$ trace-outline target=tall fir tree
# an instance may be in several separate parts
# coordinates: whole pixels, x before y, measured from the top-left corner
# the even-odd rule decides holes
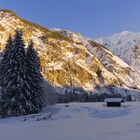
[[[34,45],[33,41],[31,40],[28,46],[27,51],[27,66],[28,70],[31,75],[31,76],[34,81],[34,82],[38,83],[42,82],[43,78],[41,74],[40,65],[40,61],[38,56],[37,53],[33,47]]]
[[[37,53],[33,47],[34,45],[32,39],[27,49],[26,55],[27,63],[27,74],[29,78],[30,76],[30,85],[32,89],[32,101],[35,106],[36,106],[35,111],[39,111],[41,109],[42,105],[42,93],[41,84],[43,80],[43,78],[40,71],[40,63]]]
[[[35,110],[36,106],[33,104],[32,99],[32,90],[30,82],[29,84],[30,78],[27,74],[26,54],[25,52],[24,43],[22,35],[22,31],[18,30],[17,30],[12,44],[13,44],[11,51],[10,50],[7,54],[10,60],[9,59],[10,62],[6,68],[3,74],[3,82],[2,86],[1,105],[1,112],[3,116],[12,116],[25,115],[38,112],[33,110]],[[3,61],[8,61],[3,58]]]
[[[2,57],[2,60],[0,62],[0,86],[2,86],[4,78],[4,74],[7,70],[9,66],[11,61],[10,62],[11,58],[11,55],[13,47],[13,41],[11,36],[10,34],[6,44]]]

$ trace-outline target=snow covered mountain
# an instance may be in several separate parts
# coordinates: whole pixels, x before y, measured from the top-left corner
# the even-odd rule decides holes
[[[140,33],[137,33],[125,31],[121,33],[117,33],[109,37],[101,38],[95,40],[96,42],[101,44],[103,45],[116,55],[120,57],[121,58],[132,67],[136,69],[136,70],[140,70]]]
[[[101,70],[102,71],[100,76],[98,78],[101,85],[103,81],[103,84],[107,83],[110,81],[107,79],[111,79],[115,77],[118,80],[116,80],[114,85],[125,87],[125,86],[127,87],[138,88],[139,90],[139,84],[140,80],[139,79],[140,75],[139,71],[138,71],[134,69],[126,63],[120,58],[107,49],[102,45],[97,43],[92,40],[85,37],[78,33],[71,32],[71,31],[56,29],[53,30],[57,31],[63,35],[64,35],[72,39],[78,43],[80,43],[84,45],[85,47],[90,53],[91,54],[95,56],[103,67]],[[91,60],[90,57],[88,57],[86,58],[88,62]],[[105,78],[105,80],[104,80],[101,78]],[[100,69],[99,67],[98,71]],[[93,65],[95,65],[94,63]]]
[[[0,10],[0,50],[2,51],[4,47],[9,34],[14,35],[15,29],[18,28],[22,29],[24,33],[24,39],[26,44],[32,38],[35,44],[35,48],[37,51],[41,61],[41,67],[42,73],[45,79],[55,86],[60,87],[68,86],[73,87],[80,87],[86,90],[91,91],[95,91],[99,87],[106,87],[111,86],[123,88],[128,89],[140,89],[140,73],[132,67],[117,56],[115,55],[103,46],[77,33],[72,32],[67,30],[55,29],[47,29],[33,23],[27,21],[19,17],[11,11],[7,10]]]

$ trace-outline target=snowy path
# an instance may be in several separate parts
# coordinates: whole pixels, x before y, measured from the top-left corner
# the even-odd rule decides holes
[[[6,119],[0,119],[0,136],[2,140],[102,140],[100,139],[107,140],[139,140],[140,138],[140,101],[135,103],[125,103],[125,105],[130,105],[127,107],[115,108],[111,108],[103,107],[103,103],[69,103],[69,107],[65,107],[65,104],[61,104],[49,107],[47,109],[48,112],[51,112],[52,116],[51,120],[45,120],[40,121],[30,120],[24,122],[22,117]]]

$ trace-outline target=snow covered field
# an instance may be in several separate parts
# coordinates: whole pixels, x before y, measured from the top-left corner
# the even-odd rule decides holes
[[[46,120],[36,121],[37,117],[33,118],[27,117],[27,121],[23,121],[24,117],[9,118],[5,119],[0,119],[0,139],[3,140],[103,140],[139,140],[140,138],[140,102],[129,102],[124,104],[121,108],[116,107],[112,108],[103,107],[103,103],[70,103],[68,107],[64,106],[67,104],[58,104],[54,106],[47,107],[47,111],[52,114],[50,119]],[[46,109],[43,110],[46,111]]]

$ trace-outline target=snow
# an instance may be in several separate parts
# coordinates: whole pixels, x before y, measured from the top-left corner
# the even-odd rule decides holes
[[[103,101],[106,102],[122,102],[124,100],[121,98],[107,98]]]
[[[71,52],[66,52],[65,55],[66,56],[62,59],[69,59],[74,57],[73,53]]]
[[[131,69],[130,66],[121,59],[118,57],[114,55],[112,59],[114,59],[116,63],[120,65],[122,67],[126,67]]]
[[[68,37],[72,37],[75,42],[80,42],[84,44],[85,46],[90,44],[89,43],[88,40],[90,39],[78,33],[69,31],[69,30],[62,29],[56,28],[50,30],[58,32],[61,34]]]
[[[0,135],[2,140],[103,140],[133,140],[131,139],[139,140],[140,134],[139,132],[140,128],[140,118],[139,120],[140,112],[140,102],[127,102],[122,105],[122,107],[104,107],[103,104],[105,103],[76,103],[62,104],[58,104],[54,106],[49,106],[46,108],[44,108],[44,112],[46,111],[51,113],[51,118],[44,120],[38,121],[30,119],[26,121],[22,121],[24,117],[17,117],[2,119],[0,119]]]
[[[86,59],[86,63],[89,64],[91,63],[92,59],[92,57],[91,56],[87,56]]]
[[[103,101],[106,102],[122,102],[124,100],[121,98],[107,98]]]
[[[50,62],[52,63],[48,63],[47,66],[47,70],[62,70],[62,67],[63,63],[61,62]]]
[[[75,45],[67,46],[70,47],[75,47],[81,49],[83,49],[87,54],[84,60],[77,57],[75,58],[76,62],[75,63],[83,69],[85,70],[92,75],[97,78],[97,74],[92,71],[90,66],[94,60],[95,58],[98,63],[102,71],[102,75],[106,80],[106,84],[113,79],[115,79],[121,83],[123,87],[140,89],[140,79],[139,81],[140,74],[139,72],[140,68],[139,59],[139,55],[140,49],[136,50],[136,46],[140,41],[139,42],[140,37],[140,33],[136,33],[125,31],[121,33],[117,33],[109,37],[101,38],[95,40],[95,41],[104,45],[105,47],[100,46],[92,44],[93,40],[86,37],[78,33],[73,32],[66,30],[56,28],[51,30],[56,31],[65,36],[68,37],[72,38],[75,43]],[[68,60],[74,57],[73,56],[72,52],[65,52],[62,59],[67,60]],[[84,85],[83,85],[85,89],[89,90],[93,90],[94,87],[89,85],[89,83],[86,84],[89,86]],[[62,65],[57,65],[59,66],[54,66],[55,69],[62,69]],[[137,52],[135,55],[135,51]],[[52,69],[52,67],[49,68]],[[137,58],[134,57],[136,56]]]
[[[116,33],[111,36],[103,38],[96,39],[95,41],[98,43],[102,44],[112,52],[117,55],[127,63],[134,68],[138,69],[139,71],[140,67],[138,62],[137,64],[137,61],[135,57],[134,51],[136,46],[140,43],[140,33],[136,33],[127,31],[125,31],[121,33]]]
[[[86,62],[81,59],[78,59],[76,62],[77,66],[78,65],[93,75],[94,75],[94,72],[87,67],[89,66],[85,63]]]

